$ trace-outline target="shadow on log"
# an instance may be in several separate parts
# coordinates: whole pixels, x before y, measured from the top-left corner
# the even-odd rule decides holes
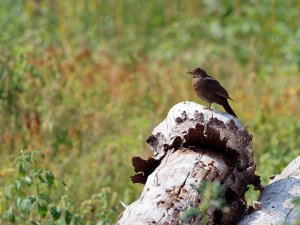
[[[137,174],[131,178],[134,183],[146,183],[139,199],[126,207],[117,224],[121,225],[150,224],[182,224],[179,218],[180,213],[192,207],[197,207],[202,201],[202,196],[194,189],[205,181],[218,181],[222,184],[223,190],[222,196],[231,210],[227,214],[215,208],[209,208],[208,219],[208,224],[234,224],[238,222],[247,209],[244,196],[248,185],[253,184],[258,190],[260,186],[260,179],[254,174],[255,170],[251,145],[252,137],[238,119],[226,113],[217,113],[207,109],[200,105],[192,102],[183,102],[176,105],[170,110],[166,119],[154,129],[153,134],[146,140],[153,152],[154,157],[146,160],[137,157],[133,158],[133,165]],[[201,224],[201,216],[198,215],[185,223]]]

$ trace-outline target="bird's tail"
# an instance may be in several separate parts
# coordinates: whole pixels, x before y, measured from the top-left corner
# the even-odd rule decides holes
[[[227,99],[223,102],[223,104],[222,105],[227,113],[228,113],[236,117],[238,117],[236,115],[230,106]]]

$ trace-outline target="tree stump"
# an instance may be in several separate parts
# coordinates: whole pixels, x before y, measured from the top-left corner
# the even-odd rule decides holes
[[[200,105],[192,102],[180,102],[170,110],[166,119],[155,128],[152,134],[147,140],[155,157],[144,160],[138,157],[133,157],[133,164],[136,174],[131,178],[134,183],[146,183],[139,199],[127,206],[116,224],[121,225],[155,224],[170,225],[183,223],[179,218],[180,213],[192,207],[197,207],[203,200],[195,188],[205,181],[219,181],[223,188],[222,197],[230,208],[229,212],[225,213],[215,208],[210,208],[207,212],[208,224],[236,224],[245,212],[247,207],[244,195],[249,184],[253,184],[256,188],[260,188],[259,178],[254,174],[255,167],[251,145],[252,137],[238,119],[226,113],[215,112]],[[201,224],[201,216],[197,215],[184,223]]]

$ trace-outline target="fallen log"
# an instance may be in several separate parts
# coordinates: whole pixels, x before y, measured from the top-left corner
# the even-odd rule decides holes
[[[252,137],[238,119],[226,113],[215,112],[200,105],[192,102],[181,102],[173,107],[169,112],[167,118],[155,128],[152,134],[147,140],[155,157],[144,160],[138,157],[133,157],[133,163],[136,173],[132,178],[133,183],[146,183],[140,198],[127,207],[116,224],[120,225],[151,224],[180,224],[184,223],[201,224],[203,214],[199,214],[184,221],[179,220],[180,214],[190,208],[200,206],[204,198],[194,188],[206,181],[218,181],[222,186],[222,196],[229,208],[229,212],[224,212],[211,206],[206,213],[208,224],[236,224],[245,212],[247,207],[244,195],[249,184],[253,184],[258,190],[260,186],[260,179],[254,174],[255,167],[251,145]]]
[[[286,224],[294,224],[298,221],[298,225],[300,220],[299,213],[299,209],[296,205],[294,201],[295,197],[300,197],[300,157],[298,157],[294,160],[284,169],[280,175],[275,176],[261,194],[258,201],[261,205],[261,209],[253,212],[246,216],[238,225],[258,225],[265,224],[263,225]]]

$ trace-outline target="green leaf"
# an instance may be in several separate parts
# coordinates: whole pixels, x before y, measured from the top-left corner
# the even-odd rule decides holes
[[[56,223],[52,221],[48,221],[47,224],[48,225],[61,225],[64,224],[60,221],[57,223]]]
[[[61,181],[62,185],[66,187],[67,187],[67,185],[62,179]]]
[[[28,176],[27,175],[24,179],[26,184],[30,187],[32,183],[32,178]]]
[[[42,200],[43,200],[48,204],[52,202],[51,198],[48,196],[44,194],[39,194],[38,197]]]
[[[300,197],[295,197],[292,202],[298,206],[300,205]]]
[[[60,180],[61,183],[64,187],[65,191],[68,191],[68,187],[66,183],[62,180]]]
[[[46,179],[41,175],[43,174],[38,174],[38,176],[37,176],[39,180],[43,183],[47,183],[46,184],[48,183]]]
[[[42,202],[38,202],[38,212],[40,216],[45,217],[47,214],[47,205],[43,204]]]
[[[194,217],[197,216],[198,213],[198,209],[194,207],[190,208],[180,213],[180,218],[182,221],[186,221],[189,220]]]
[[[25,175],[25,166],[23,162],[21,162],[18,167],[18,171],[20,175]]]
[[[20,200],[21,201],[18,201],[16,205],[20,208],[21,212],[25,214],[29,214],[31,211],[33,205],[36,200],[35,197],[30,196]]]
[[[13,185],[9,185],[6,189],[5,187],[4,193],[4,197],[9,198],[11,196],[12,190],[13,188],[14,190],[14,186]]]
[[[53,185],[54,181],[54,177],[51,171],[46,171],[46,180],[49,187],[51,187]]]
[[[39,178],[41,175],[41,171],[42,173],[41,169],[34,169],[30,171],[30,177],[35,178]]]
[[[18,192],[19,191],[21,186],[21,182],[17,180],[15,180],[14,185],[16,191]]]
[[[14,215],[12,207],[10,207],[7,213],[8,218],[10,222],[15,223],[15,215]]]
[[[55,206],[50,208],[50,212],[54,221],[58,220],[60,217],[62,213],[62,211],[59,207]]]
[[[20,198],[17,198],[15,204],[17,208],[21,208],[22,200],[24,199]]]
[[[38,150],[33,151],[31,153],[31,157],[33,158],[38,157],[42,157],[40,158],[44,159],[45,155],[44,153]]]
[[[30,225],[37,225],[39,224],[34,221],[31,221],[27,223]]]
[[[74,225],[83,225],[83,223],[80,217],[76,215],[75,217],[74,215]]]
[[[65,221],[67,225],[69,225],[71,223],[72,219],[72,215],[67,209],[65,212]]]

